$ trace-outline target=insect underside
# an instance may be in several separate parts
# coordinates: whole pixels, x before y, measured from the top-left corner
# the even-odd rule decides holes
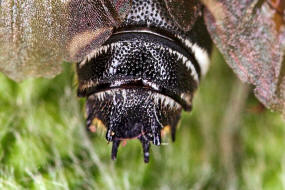
[[[121,26],[115,29],[111,37],[100,47],[94,50],[83,60],[77,64],[77,71],[79,82],[78,95],[87,98],[86,106],[87,118],[87,128],[90,129],[94,120],[98,120],[102,122],[107,129],[106,136],[107,141],[112,142],[112,159],[116,158],[119,145],[123,140],[136,138],[140,140],[142,144],[145,163],[149,161],[149,154],[150,142],[156,145],[161,145],[161,130],[167,126],[170,127],[173,141],[175,138],[175,130],[183,109],[191,111],[193,95],[198,86],[201,75],[206,72],[206,67],[209,62],[207,52],[201,45],[191,40],[194,29],[187,33],[178,28],[171,18],[163,2],[156,0],[147,1],[139,0],[133,0],[131,9]]]

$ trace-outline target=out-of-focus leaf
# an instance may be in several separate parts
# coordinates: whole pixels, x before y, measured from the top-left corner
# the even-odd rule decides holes
[[[82,0],[71,0],[67,1],[61,0],[22,0],[18,1],[14,0],[2,0],[0,3],[0,71],[3,72],[11,78],[18,81],[23,79],[28,76],[35,77],[45,76],[46,77],[51,77],[57,74],[61,71],[61,63],[63,60],[74,61],[79,61],[87,54],[95,48],[101,45],[111,34],[112,28],[119,25],[123,19],[130,5],[130,0],[100,0],[96,1]]]
[[[285,32],[284,19],[285,21],[283,2],[250,0],[202,0],[207,8],[205,12],[205,22],[212,38],[215,43],[224,56],[226,61],[242,81],[250,83],[255,86],[255,96],[266,106],[274,110],[281,111],[285,116],[285,64],[284,60],[285,44]],[[276,5],[275,9],[272,5]]]

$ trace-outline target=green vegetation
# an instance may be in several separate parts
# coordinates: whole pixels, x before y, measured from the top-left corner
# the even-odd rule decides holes
[[[145,190],[156,189],[166,190],[179,189],[186,190],[213,189],[272,190],[285,189],[285,125],[280,115],[266,110],[256,100],[248,87],[239,83],[234,75],[216,51],[213,55],[213,63],[210,71],[201,84],[199,91],[194,100],[194,109],[192,113],[183,113],[182,121],[176,136],[176,143],[171,143],[170,138],[166,137],[164,141],[169,144],[159,147],[151,146],[151,156],[149,164],[144,164],[141,147],[139,141],[128,141],[127,145],[119,149],[118,158],[115,162],[110,159],[111,145],[107,143],[102,133],[89,135],[84,128],[84,100],[79,100],[76,96],[76,89],[73,68],[70,64],[65,64],[64,72],[60,75],[53,79],[30,79],[18,84],[4,76],[0,75],[0,177],[0,189],[33,189],[37,190],[72,189],[128,190],[139,189]]]

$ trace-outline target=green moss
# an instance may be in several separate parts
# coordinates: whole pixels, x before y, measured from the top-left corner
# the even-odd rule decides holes
[[[231,70],[224,62],[220,54],[216,50],[213,55],[213,63],[209,72],[202,82],[199,90],[194,99],[194,108],[192,113],[184,113],[177,135],[176,143],[172,143],[168,137],[164,139],[165,145],[158,147],[152,146],[150,164],[143,164],[141,145],[138,141],[129,141],[125,147],[120,147],[118,157],[115,162],[110,160],[111,145],[107,144],[104,137],[101,133],[91,135],[86,132],[84,124],[84,100],[79,100],[76,96],[76,87],[74,83],[74,73],[70,64],[65,64],[63,73],[53,79],[30,79],[18,84],[0,74],[0,122],[1,126],[0,135],[0,189],[117,189],[213,189],[284,189],[285,183],[284,155],[285,124],[279,114],[262,109],[252,93],[247,91],[247,87],[240,84]],[[239,106],[240,101],[240,111],[234,111],[235,106]],[[242,92],[240,97],[237,92]]]

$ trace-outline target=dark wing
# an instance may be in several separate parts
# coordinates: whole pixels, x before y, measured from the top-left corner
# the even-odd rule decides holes
[[[285,43],[285,28],[284,1],[262,1],[254,0],[250,1],[244,0],[202,0],[207,8],[205,12],[205,21],[210,34],[213,40],[223,55],[226,61],[242,81],[250,83],[255,86],[255,95],[263,104],[269,108],[280,111],[285,115],[285,65],[284,61]]]
[[[111,34],[113,27],[119,25],[123,19],[130,5],[129,0],[97,0],[93,1],[87,0],[40,0],[27,0],[23,1],[3,0],[0,3],[0,71],[4,73],[14,80],[21,80],[27,77],[38,77],[40,76],[51,77],[57,74],[61,71],[60,65],[63,60],[76,61],[80,60],[93,49],[101,45]]]
[[[201,9],[202,7],[202,5],[199,0],[164,0],[168,11],[179,28],[180,28],[186,32],[190,30],[193,25],[196,21],[198,17],[202,15]]]

